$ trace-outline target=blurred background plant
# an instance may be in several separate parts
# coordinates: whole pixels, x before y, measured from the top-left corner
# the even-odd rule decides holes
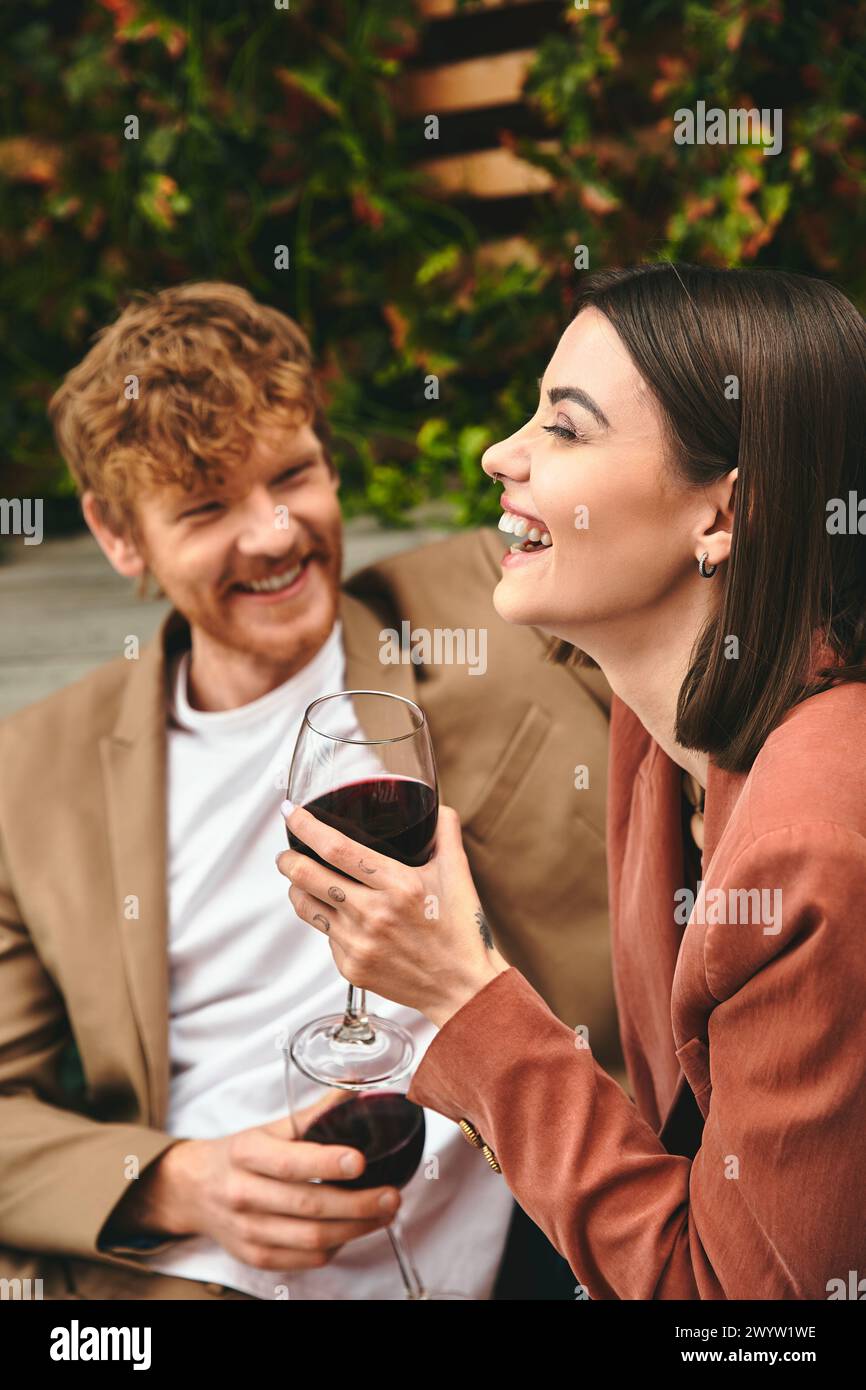
[[[292,0],[288,10],[269,0],[8,0],[0,13],[0,82],[2,89],[0,248],[3,459],[0,496],[46,496],[49,529],[77,524],[78,508],[44,415],[47,397],[131,290],[211,277],[236,281],[301,321],[314,343],[333,420],[346,514],[369,512],[388,524],[402,525],[417,504],[436,500],[458,526],[497,516],[498,494],[477,466],[486,443],[519,425],[535,407],[538,375],[569,315],[580,276],[574,247],[585,245],[591,269],[665,257],[724,265],[767,264],[829,277],[862,305],[866,284],[865,9],[857,3],[713,0],[709,3],[525,4],[512,7],[408,0]],[[461,21],[478,51],[500,53],[532,34],[532,55],[520,101],[494,105],[477,121],[458,112],[442,122],[451,153],[490,143],[541,179],[516,198],[449,196],[425,167],[435,143],[425,138],[425,116],[404,99],[412,75],[460,58]],[[699,100],[710,106],[783,108],[783,151],[766,158],[758,146],[675,146],[672,113]],[[289,269],[275,269],[274,247],[289,247]],[[138,117],[139,139],[125,139],[128,117]]]

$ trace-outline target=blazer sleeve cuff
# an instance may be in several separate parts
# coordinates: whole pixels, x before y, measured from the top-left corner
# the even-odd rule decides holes
[[[548,1025],[554,1019],[568,1036],[572,1031],[554,1017],[544,1000],[513,965],[493,978],[445,1023],[432,1041],[414,1075],[408,1094],[409,1098],[458,1122],[468,1122],[481,1141],[474,1146],[485,1147],[485,1136],[493,1133],[492,1113],[502,1084],[506,1082],[517,1058],[537,1048],[540,1012]],[[465,1137],[476,1143],[463,1124]]]
[[[113,1263],[122,1263],[128,1266],[141,1267],[147,1256],[158,1254],[173,1247],[183,1237],[140,1233],[125,1235],[121,1232],[109,1234],[108,1230],[115,1210],[129,1190],[130,1179],[122,1177],[122,1189],[115,1183],[113,1192],[109,1197],[111,1204],[99,1225],[96,1240],[95,1253],[103,1257],[110,1256]],[[147,1168],[172,1146],[179,1141],[179,1137],[148,1132],[148,1141],[157,1140],[157,1148],[139,1145],[137,1155],[140,1161],[139,1176],[143,1176]]]
[[[100,1242],[99,1250],[105,1253],[130,1256],[157,1254],[171,1247],[180,1237],[146,1236],[130,1237],[127,1241],[114,1243]]]

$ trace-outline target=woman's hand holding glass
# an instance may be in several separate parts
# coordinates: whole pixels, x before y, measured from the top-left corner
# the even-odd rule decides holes
[[[299,917],[328,936],[335,962],[344,978],[395,1002],[416,1009],[439,1027],[508,965],[492,943],[462,843],[459,818],[454,808],[440,806],[434,853],[427,863],[417,869],[375,852],[322,823],[300,807],[283,806],[291,833],[334,868],[321,865],[305,855],[287,849],[277,857],[278,868],[291,882],[289,897]]]

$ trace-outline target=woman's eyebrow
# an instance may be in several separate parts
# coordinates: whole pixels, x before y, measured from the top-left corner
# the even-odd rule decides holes
[[[581,406],[589,412],[603,429],[610,429],[610,423],[602,409],[587,392],[578,387],[570,387],[565,386],[550,388],[547,393],[551,406],[563,400],[569,400]]]

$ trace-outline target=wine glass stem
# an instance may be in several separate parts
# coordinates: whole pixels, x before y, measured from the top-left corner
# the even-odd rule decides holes
[[[343,1020],[334,1035],[337,1040],[345,1042],[372,1042],[375,1038],[376,1034],[366,1015],[366,991],[349,984],[348,989],[346,1007]]]
[[[407,1299],[415,1301],[427,1299],[427,1292],[400,1231],[395,1223],[387,1228],[389,1238],[400,1272],[403,1281]]]

